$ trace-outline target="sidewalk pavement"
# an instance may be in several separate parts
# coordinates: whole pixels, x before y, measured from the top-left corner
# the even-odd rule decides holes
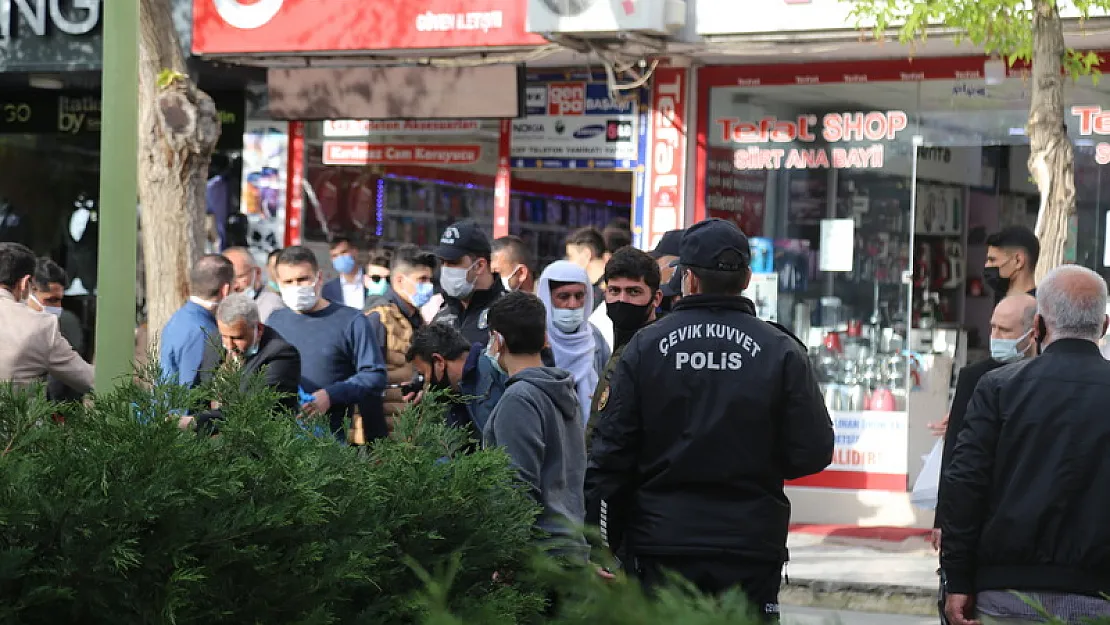
[[[928,540],[929,530],[909,528],[865,528],[842,526],[797,525],[792,527],[788,540],[790,561],[784,571],[785,577],[781,601],[786,605],[923,615],[928,616],[937,614],[938,558]]]

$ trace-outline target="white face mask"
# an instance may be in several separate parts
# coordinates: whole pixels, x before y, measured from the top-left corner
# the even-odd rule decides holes
[[[554,309],[552,312],[552,322],[555,327],[565,334],[571,334],[577,331],[582,325],[585,319],[585,308],[577,309]]]
[[[297,312],[304,312],[310,310],[316,305],[317,299],[315,288],[315,284],[310,285],[281,285],[280,290],[281,296],[284,303],[288,308]]]
[[[243,295],[251,299],[255,299],[257,295],[257,290],[253,287],[249,287],[242,292]]]
[[[519,266],[516,268],[506,276],[501,277],[502,284],[505,291],[511,292],[515,290],[511,285],[511,280],[514,275],[518,272],[520,268]]]
[[[1025,339],[1031,334],[1032,330],[1030,330],[1017,339],[991,338],[990,341],[991,357],[995,360],[1001,363],[1010,363],[1015,362],[1021,359],[1025,356],[1024,352],[1018,349],[1018,344]]]
[[[29,294],[29,299],[45,313],[58,317],[60,317],[63,310],[61,307],[46,306],[42,304],[40,300],[33,294]]]
[[[478,263],[474,263],[468,268],[442,267],[440,271],[440,284],[443,291],[446,295],[456,298],[465,298],[472,294],[474,290],[474,283],[466,279],[469,273]]]

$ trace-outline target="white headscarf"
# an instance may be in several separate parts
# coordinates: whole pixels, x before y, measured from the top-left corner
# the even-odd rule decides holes
[[[567,334],[558,329],[553,322],[553,309],[550,282],[579,283],[585,285],[585,302],[584,311],[588,313],[593,310],[593,290],[587,274],[584,269],[569,261],[556,261],[548,266],[543,272],[537,285],[537,295],[545,304],[547,315],[547,333],[557,367],[569,371],[574,378],[583,415],[583,425],[588,420],[592,396],[598,382],[598,376],[594,366],[596,348],[592,326],[584,314],[583,324],[573,333]]]

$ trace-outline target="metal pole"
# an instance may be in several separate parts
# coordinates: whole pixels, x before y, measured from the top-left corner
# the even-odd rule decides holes
[[[96,319],[95,384],[98,391],[108,391],[131,373],[135,342],[138,215],[136,211],[138,196],[138,140],[139,0],[113,0],[103,3],[102,123],[100,137],[100,208],[97,309]]]

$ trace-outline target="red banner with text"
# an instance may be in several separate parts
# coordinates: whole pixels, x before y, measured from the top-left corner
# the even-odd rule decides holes
[[[648,157],[649,169],[646,192],[647,198],[644,244],[649,249],[654,248],[665,232],[682,227],[684,219],[684,198],[686,173],[687,113],[688,109],[686,100],[689,72],[686,68],[660,67],[655,72],[652,92],[650,149]]]

